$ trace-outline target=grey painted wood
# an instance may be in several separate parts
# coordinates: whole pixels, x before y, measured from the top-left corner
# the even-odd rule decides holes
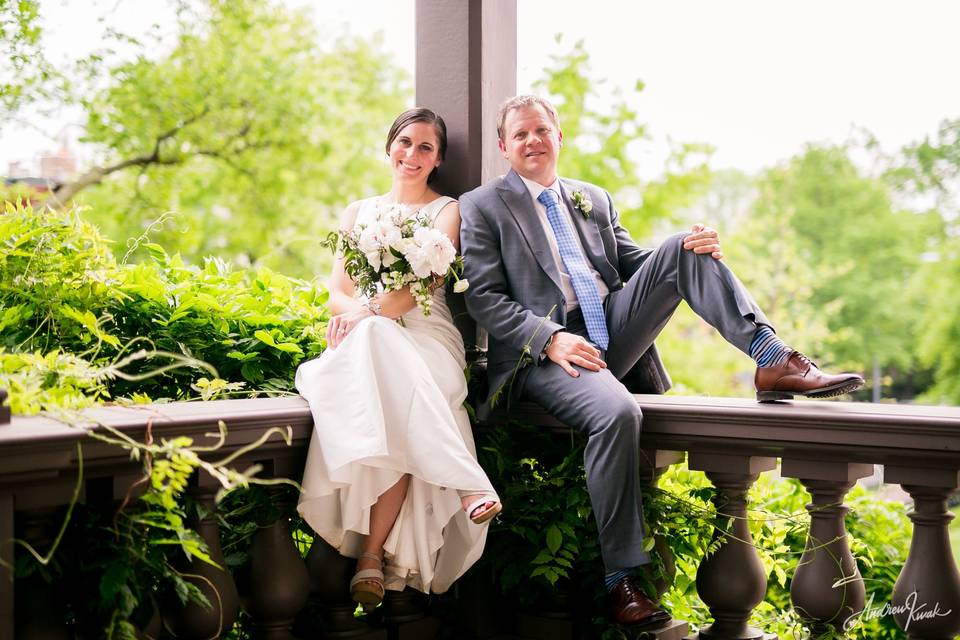
[[[444,193],[455,197],[507,171],[508,166],[497,149],[496,114],[501,102],[516,93],[516,0],[416,0],[416,105],[436,110],[447,123],[449,146],[446,162],[439,172],[439,189]]]

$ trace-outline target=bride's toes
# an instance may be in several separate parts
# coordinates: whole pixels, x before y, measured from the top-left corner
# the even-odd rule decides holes
[[[481,505],[474,508],[468,515],[471,519],[484,513],[496,503],[493,501],[486,501]]]
[[[502,506],[495,496],[489,495],[478,494],[474,496],[465,496],[462,502],[464,511],[466,512],[469,519],[476,524],[482,524],[490,520],[498,514],[502,510]],[[477,498],[472,501],[471,498]]]

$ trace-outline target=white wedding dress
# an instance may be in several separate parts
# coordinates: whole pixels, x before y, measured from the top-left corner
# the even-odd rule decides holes
[[[343,555],[356,558],[362,549],[363,537],[369,532],[370,506],[406,472],[412,476],[399,516],[385,543],[385,587],[400,591],[407,585],[424,592],[442,593],[481,556],[488,526],[471,523],[461,505],[460,495],[481,493],[497,495],[477,459],[468,415],[463,405],[467,393],[464,348],[441,289],[434,293],[431,315],[424,316],[418,306],[404,315],[402,324],[382,317],[370,317],[358,323],[337,349],[328,349],[318,358],[301,364],[296,373],[296,388],[310,404],[315,424],[303,478],[303,493],[297,508],[309,525]],[[378,198],[363,200],[357,215],[357,225],[375,216]],[[441,196],[421,209],[432,220],[453,199]]]

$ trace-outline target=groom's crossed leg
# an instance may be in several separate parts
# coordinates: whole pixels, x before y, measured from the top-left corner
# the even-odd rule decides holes
[[[604,303],[611,343],[605,355],[607,366],[618,379],[623,377],[653,343],[682,300],[686,300],[693,311],[718,330],[725,339],[747,354],[759,323],[769,326],[769,322],[745,288],[726,265],[707,254],[697,254],[683,248],[683,239],[690,234],[680,233],[670,237],[654,250],[623,288],[610,293]]]
[[[685,232],[670,237],[651,253],[622,289],[610,292],[604,304],[610,343],[605,357],[607,366],[618,379],[623,377],[649,347],[672,315],[681,300],[685,300],[694,312],[716,329],[726,340],[756,361],[758,366],[755,381],[759,401],[788,399],[796,395],[815,397],[831,397],[858,390],[864,383],[862,376],[850,373],[834,375],[823,373],[805,356],[795,351],[776,336],[768,320],[744,286],[726,265],[707,254],[698,254],[683,248]]]

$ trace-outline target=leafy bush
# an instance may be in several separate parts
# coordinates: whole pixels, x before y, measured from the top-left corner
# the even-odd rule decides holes
[[[264,270],[237,273],[213,258],[197,268],[147,242],[152,259],[134,266],[115,262],[106,240],[74,210],[59,214],[8,201],[0,220],[0,386],[11,391],[12,411],[22,415],[50,409],[70,421],[70,410],[112,399],[146,402],[163,398],[208,398],[235,391],[246,393],[290,391],[297,362],[323,350],[324,294],[313,285]],[[204,542],[188,523],[192,507],[184,495],[190,477],[201,467],[221,482],[225,491],[257,482],[252,469],[242,473],[201,459],[191,438],[182,437],[138,443],[115,430],[87,434],[131,451],[143,464],[143,475],[130,489],[143,485],[138,498],[125,500],[116,512],[107,505],[76,505],[76,497],[66,510],[64,532],[45,557],[21,541],[28,553],[18,556],[17,576],[26,579],[35,574],[57,585],[76,585],[61,592],[68,605],[69,622],[81,637],[131,638],[153,611],[156,601],[207,601],[177,567],[190,558],[211,562]],[[246,449],[253,449],[278,430],[272,428]],[[92,597],[86,585],[98,585]]]
[[[215,257],[205,260],[203,266],[190,266],[153,243],[141,242],[152,257],[142,264],[116,263],[107,242],[75,209],[61,214],[8,202],[0,221],[0,347],[7,352],[0,362],[0,384],[11,389],[14,413],[33,413],[48,406],[82,406],[85,398],[96,401],[123,395],[142,402],[165,398],[186,399],[198,395],[207,398],[226,392],[290,392],[297,363],[322,352],[326,293],[314,285],[263,269],[252,272],[236,271]]]

